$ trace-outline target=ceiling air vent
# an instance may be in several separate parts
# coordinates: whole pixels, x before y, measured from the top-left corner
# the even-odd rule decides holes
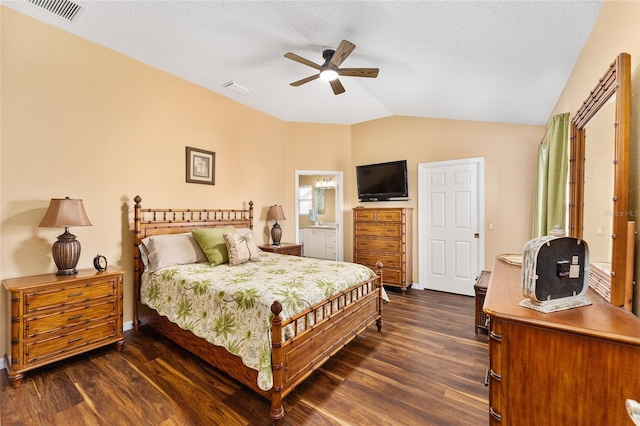
[[[79,5],[72,2],[68,0],[25,0],[25,1],[43,9],[68,21],[72,21],[76,15],[77,15],[81,8]]]
[[[221,86],[224,87],[232,91],[241,95],[244,95],[251,92],[251,89],[249,89],[231,80]]]

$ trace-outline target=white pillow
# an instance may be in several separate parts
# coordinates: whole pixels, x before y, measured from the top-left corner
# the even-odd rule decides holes
[[[249,232],[242,233],[243,229],[235,233],[224,233],[223,235],[229,258],[229,265],[234,266],[250,261],[260,261],[261,259],[260,255],[261,251],[255,242],[253,232],[249,231]]]
[[[140,247],[141,257],[145,266],[145,271],[152,272],[165,267],[193,263],[207,262],[206,256],[191,233],[185,233],[181,234],[172,234],[152,236],[143,239]]]

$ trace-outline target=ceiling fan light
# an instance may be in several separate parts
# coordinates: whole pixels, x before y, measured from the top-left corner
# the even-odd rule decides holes
[[[330,81],[336,80],[338,77],[338,72],[332,69],[325,69],[320,72],[320,76],[323,80]]]

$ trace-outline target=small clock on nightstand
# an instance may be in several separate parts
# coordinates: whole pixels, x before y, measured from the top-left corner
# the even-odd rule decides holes
[[[95,269],[99,271],[104,271],[106,270],[108,265],[106,257],[102,255],[97,255],[93,260],[93,264]]]

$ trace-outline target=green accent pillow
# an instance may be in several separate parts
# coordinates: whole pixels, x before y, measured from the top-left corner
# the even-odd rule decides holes
[[[233,226],[225,226],[227,227],[213,228],[200,228],[192,230],[192,234],[205,254],[211,265],[217,265],[229,262],[228,254],[223,235],[225,233],[235,233],[236,231]]]

